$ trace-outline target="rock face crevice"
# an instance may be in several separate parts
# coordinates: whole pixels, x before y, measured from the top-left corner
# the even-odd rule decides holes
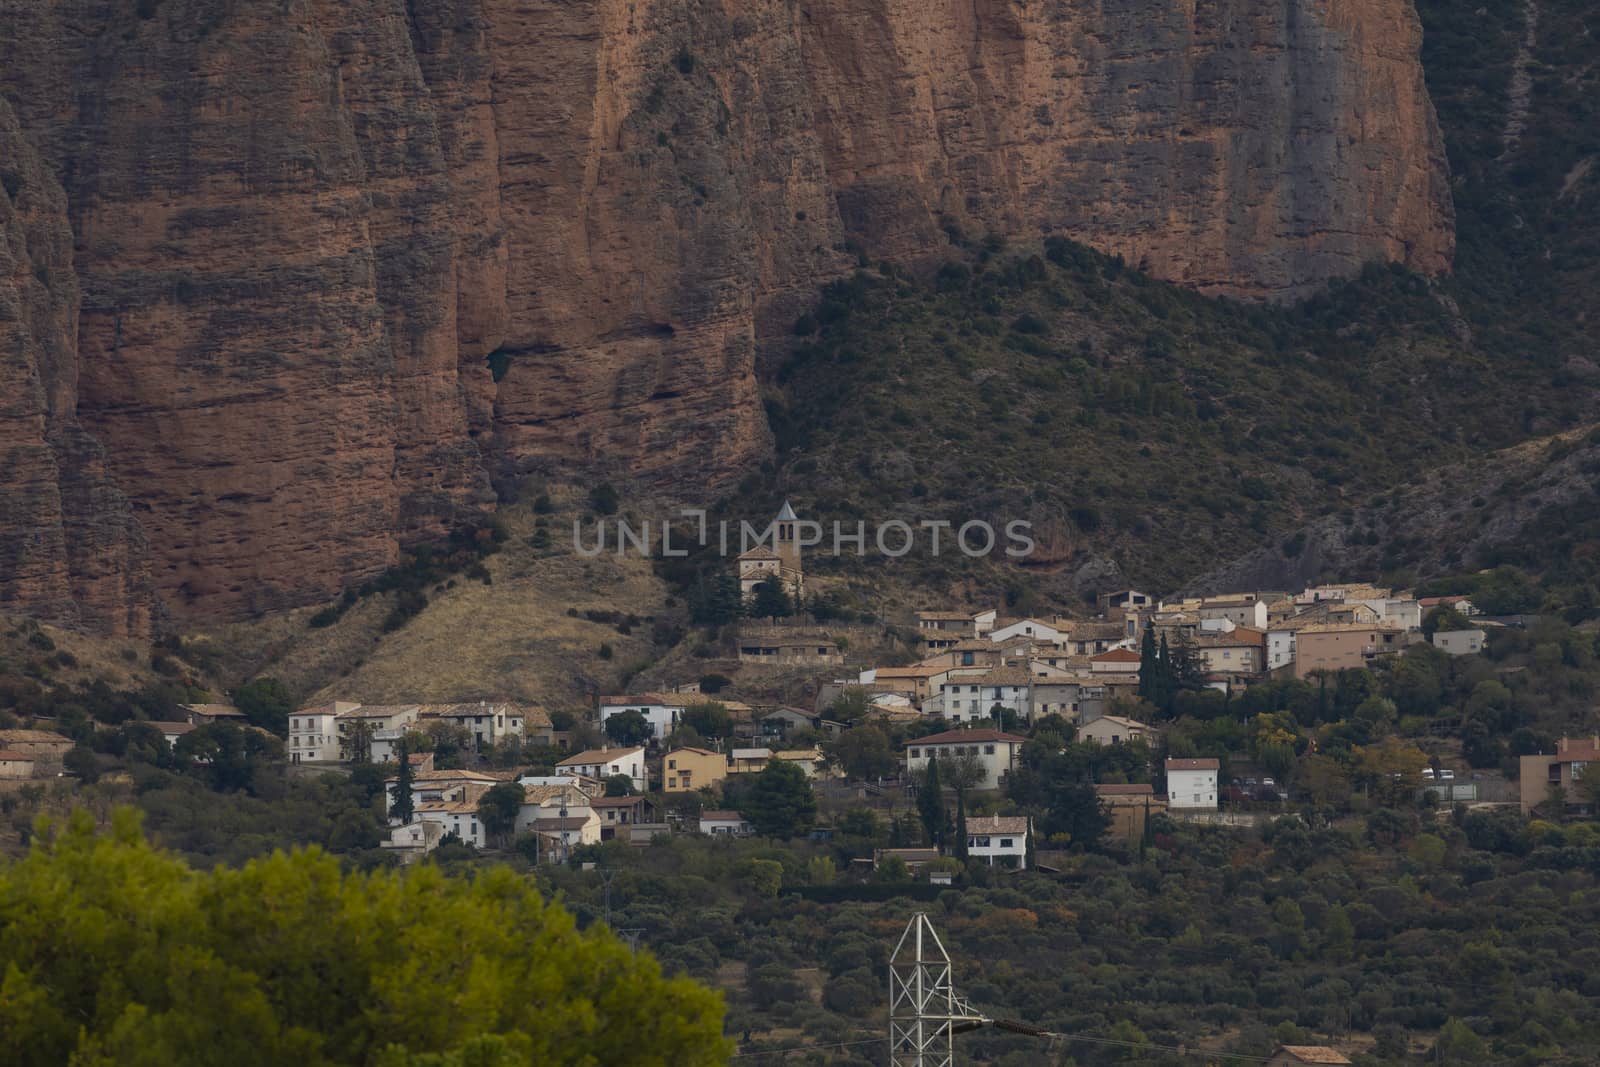
[[[626,472],[689,492],[739,476],[770,447],[755,366],[826,280],[853,268],[858,254],[909,262],[942,256],[952,234],[1070,235],[1203,292],[1284,299],[1380,258],[1434,273],[1448,268],[1453,235],[1444,155],[1417,59],[1420,30],[1409,0],[1186,3],[1172,0],[293,0],[0,0],[0,168],[9,167],[0,223],[0,334],[6,345],[0,423],[8,506],[0,517],[0,606],[127,632],[147,630],[161,605],[183,619],[236,618],[323,598],[395,561],[400,544],[431,536],[494,504],[489,484],[552,458]]]

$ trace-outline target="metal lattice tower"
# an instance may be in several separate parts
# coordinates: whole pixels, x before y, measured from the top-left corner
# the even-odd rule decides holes
[[[889,1025],[891,1067],[953,1067],[953,1034],[991,1021],[975,1011],[953,990],[951,960],[925,912],[914,913],[891,957]]]

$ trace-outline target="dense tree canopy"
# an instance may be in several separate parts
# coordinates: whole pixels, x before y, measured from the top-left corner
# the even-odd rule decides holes
[[[97,834],[81,811],[66,825],[42,826],[29,856],[0,870],[0,1059],[18,1067],[61,1065],[280,1064],[712,1064],[724,1061],[720,996],[686,978],[664,979],[652,956],[635,955],[602,928],[579,933],[571,917],[504,868],[486,870],[473,880],[449,877],[426,865],[401,874],[344,874],[335,860],[315,850],[273,855],[238,868],[198,872],[143,842],[135,813],[123,809],[108,834]]]
[[[288,717],[295,707],[292,695],[283,683],[272,677],[259,677],[239,687],[233,692],[233,700],[236,707],[245,714],[251,724],[270,731],[282,737],[287,737]]]
[[[772,760],[764,770],[753,776],[754,780],[738,809],[758,833],[764,836],[788,838],[807,829],[816,810],[816,801],[810,784],[803,770],[796,763]]]

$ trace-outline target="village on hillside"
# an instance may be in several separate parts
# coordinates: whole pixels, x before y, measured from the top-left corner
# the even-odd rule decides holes
[[[544,861],[563,861],[583,847],[617,839],[643,845],[664,834],[746,835],[773,829],[760,810],[785,803],[804,810],[845,800],[926,814],[930,794],[954,790],[963,809],[958,843],[933,830],[874,853],[872,868],[893,860],[916,872],[950,852],[1019,870],[1061,841],[1037,841],[1031,820],[982,799],[1004,790],[1030,745],[1093,745],[1115,750],[1114,764],[1088,772],[1107,833],[1138,840],[1154,815],[1223,823],[1252,819],[1251,806],[1287,800],[1295,786],[1248,762],[1233,776],[1222,759],[1179,751],[1148,712],[1183,683],[1189,700],[1235,701],[1255,687],[1291,678],[1325,684],[1343,671],[1367,669],[1423,640],[1450,657],[1478,655],[1487,631],[1527,620],[1485,617],[1466,596],[1418,598],[1401,591],[1353,584],[1166,599],[1131,588],[1099,596],[1093,616],[1005,617],[994,607],[915,611],[916,657],[910,662],[853,664],[826,627],[772,618],[740,630],[735,678],[708,675],[657,691],[599,695],[588,709],[548,709],[501,701],[369,705],[348,699],[291,711],[282,756],[298,772],[372,765],[390,769],[385,792],[390,831],[384,846],[408,861],[451,841],[488,850],[516,842]],[[1595,755],[1597,741],[1563,739],[1552,756],[1533,755],[1515,797],[1486,797],[1448,766],[1421,767],[1413,786],[1448,801],[1515,800],[1526,812]],[[739,594],[749,606],[778,595],[799,602],[806,583],[792,509],[786,505],[772,526],[773,539],[738,556]],[[0,731],[0,778],[13,783],[58,774],[73,741],[45,729]],[[190,704],[179,721],[148,723],[175,750],[196,730],[219,722],[266,734],[226,704]],[[737,692],[762,692],[762,673],[780,670],[813,675],[815,700],[806,708]]]

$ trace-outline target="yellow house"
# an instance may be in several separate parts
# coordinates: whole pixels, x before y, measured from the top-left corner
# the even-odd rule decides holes
[[[685,747],[671,750],[664,756],[663,767],[664,792],[690,792],[721,782],[728,774],[727,762],[724,754],[698,748]]]

